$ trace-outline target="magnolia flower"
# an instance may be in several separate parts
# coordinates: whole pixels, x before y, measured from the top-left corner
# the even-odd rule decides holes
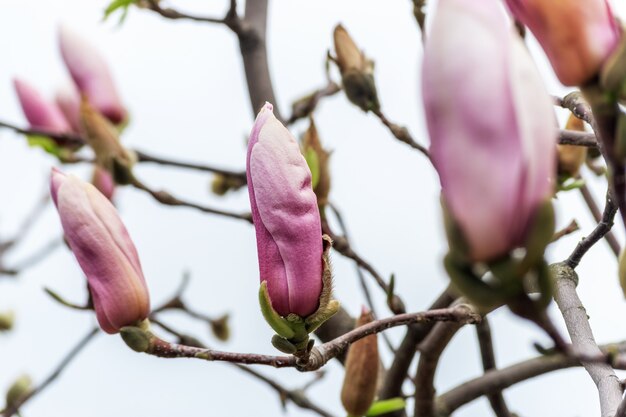
[[[617,46],[620,36],[620,30],[612,14],[610,6],[606,0],[561,0],[557,1],[535,0],[505,0],[514,17],[530,28],[545,51],[558,77],[563,84],[568,86],[581,85],[597,74],[601,66]]]
[[[461,0],[441,0],[433,22],[432,31],[424,53],[423,80],[423,97],[431,143],[431,155],[440,177],[444,202],[468,245],[470,257],[475,261],[488,261],[505,254],[524,243],[531,222],[539,206],[552,195],[555,170],[555,146],[557,130],[552,104],[522,42],[500,10],[496,0],[473,1]]]
[[[18,79],[14,79],[14,87],[21,105],[23,112],[31,127],[38,129],[47,130],[57,133],[66,133],[72,130],[69,124],[61,111],[57,105],[44,99],[37,90],[23,80]]]
[[[80,132],[80,106],[81,102],[79,94],[74,89],[63,89],[56,93],[55,100],[56,104],[61,111],[72,128],[73,132],[78,133]]]
[[[274,117],[272,104],[266,103],[258,115],[250,136],[247,155],[247,179],[253,219],[256,232],[261,283],[265,280],[273,309],[284,317],[292,313],[305,318],[314,313],[318,307],[322,290],[322,243],[321,224],[316,197],[311,187],[311,173],[296,141],[287,129]]]
[[[51,179],[51,194],[58,211],[62,226],[68,243],[87,278],[97,318],[101,328],[108,333],[117,333],[122,327],[135,324],[146,318],[149,313],[149,295],[136,249],[114,206],[93,186],[71,175],[67,175],[53,168]]]
[[[118,124],[126,120],[126,111],[119,97],[107,65],[105,61],[92,46],[87,43],[79,36],[62,26],[59,32],[59,43],[62,57],[78,90],[82,95],[86,96],[90,103],[94,107],[114,124]]]

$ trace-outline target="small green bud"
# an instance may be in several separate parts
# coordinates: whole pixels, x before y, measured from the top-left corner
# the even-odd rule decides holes
[[[215,337],[221,341],[227,341],[230,337],[229,314],[225,314],[217,319],[215,319],[210,321],[211,330]]]
[[[17,404],[27,395],[31,392],[32,386],[32,380],[28,375],[24,374],[15,380],[7,392],[5,397],[6,399],[6,406],[9,407]]]
[[[15,315],[13,311],[8,311],[0,313],[0,332],[4,331],[8,331],[12,329],[14,325],[15,317]]]
[[[140,353],[148,351],[152,344],[153,336],[149,329],[149,325],[146,319],[137,326],[125,326],[120,329],[120,334],[125,343],[133,350]]]

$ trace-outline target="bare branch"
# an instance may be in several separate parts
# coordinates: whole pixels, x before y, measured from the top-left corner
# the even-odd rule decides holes
[[[133,150],[137,157],[138,162],[144,162],[155,163],[161,165],[170,166],[188,169],[214,173],[240,180],[244,185],[247,180],[245,171],[238,172],[203,164],[199,164],[162,158],[137,150]]]
[[[574,349],[582,355],[594,356],[603,354],[595,341],[585,309],[576,291],[578,276],[572,267],[565,263],[552,265],[552,269],[555,273],[555,291],[554,298],[563,316],[569,334],[571,338]],[[622,399],[622,391],[620,382],[612,367],[608,364],[599,362],[589,362],[583,361],[583,365],[596,385],[600,396],[601,417],[613,417]]]
[[[422,153],[424,155],[430,160],[430,155],[428,149],[424,146],[416,142],[411,135],[406,127],[401,126],[396,124],[392,122],[379,110],[373,112],[390,131],[396,139],[397,139]]]
[[[560,353],[552,355],[536,357],[504,368],[488,371],[483,375],[465,382],[438,397],[437,402],[437,416],[449,416],[462,406],[490,393],[510,387],[520,382],[554,371],[581,365],[577,358]],[[626,341],[618,344],[605,345],[601,348],[605,352],[616,350],[622,352],[626,351]]]
[[[617,211],[617,206],[615,205],[609,188],[607,191],[605,208],[600,222],[592,232],[580,242],[578,244],[572,253],[565,262],[570,268],[575,269],[578,265],[583,257],[590,248],[609,232],[613,225],[614,218]]]
[[[482,322],[476,325],[477,336],[478,338],[484,372],[496,369],[496,363],[491,330],[487,319],[484,317]],[[497,417],[512,417],[501,390],[496,390],[486,395],[496,416]]]
[[[597,223],[601,223],[603,216],[591,192],[586,184],[583,184],[579,189],[583,198],[591,213],[594,219]],[[621,251],[619,243],[616,238],[612,231],[608,231],[604,237],[615,256],[619,256]]]

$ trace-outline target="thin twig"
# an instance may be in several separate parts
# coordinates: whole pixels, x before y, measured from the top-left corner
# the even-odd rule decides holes
[[[558,139],[558,143],[562,145],[569,145],[596,148],[598,147],[598,143],[595,134],[593,133],[584,132],[572,130],[560,130],[559,138]]]
[[[214,214],[245,221],[252,222],[252,218],[250,213],[237,213],[218,209],[182,200],[165,191],[161,191],[153,190],[137,179],[135,177],[131,184],[134,187],[147,193],[160,203],[166,205],[173,206],[194,208],[195,209],[207,213]]]
[[[0,120],[0,128],[6,128],[15,131],[15,132],[29,136],[41,136],[48,137],[52,139],[61,146],[65,146],[73,148],[82,146],[86,143],[80,136],[69,133],[59,133],[43,129],[21,128],[13,124],[11,124]]]
[[[284,122],[287,126],[302,118],[309,116],[316,108],[322,98],[331,96],[341,91],[341,87],[336,83],[331,80],[329,80],[328,84],[303,98],[294,102],[292,106],[292,115]]]
[[[406,127],[401,126],[394,123],[389,120],[380,110],[372,111],[380,120],[390,131],[395,138],[417,150],[427,157],[430,161],[430,155],[428,149],[424,146],[416,142],[411,135]]]
[[[143,151],[134,150],[139,162],[146,162],[169,166],[214,173],[229,177],[234,178],[240,181],[244,184],[246,183],[246,174],[244,170],[239,172],[216,167],[211,165],[193,163],[168,159],[151,155]]]
[[[153,335],[145,353],[160,357],[169,358],[192,358],[210,361],[220,361],[244,364],[255,364],[271,366],[277,368],[294,367],[301,371],[309,372],[318,370],[329,361],[341,354],[353,343],[369,335],[381,332],[390,328],[416,323],[436,321],[450,321],[466,324],[479,322],[481,317],[466,305],[459,305],[449,308],[416,313],[407,313],[377,320],[357,328],[329,342],[313,347],[307,360],[297,359],[292,356],[280,356],[227,352],[169,343]]]
[[[580,228],[577,222],[573,219],[569,224],[560,230],[556,231],[553,236],[551,240],[551,242],[553,242],[557,241],[563,237],[575,232],[579,230]]]
[[[603,215],[598,206],[589,188],[585,183],[579,189],[582,196],[592,215],[594,219],[598,224],[602,222]],[[620,245],[612,231],[608,231],[604,237],[611,250],[615,256],[619,256],[620,252],[621,252]]]
[[[582,258],[588,250],[608,233],[613,225],[613,221],[617,211],[617,207],[612,198],[610,190],[607,190],[605,208],[600,222],[592,232],[579,243],[565,262],[570,267],[575,270]]]
[[[595,341],[586,311],[576,291],[578,277],[573,268],[566,263],[552,265],[555,278],[555,289],[554,298],[562,314],[574,348],[579,353],[586,356],[603,355]],[[620,382],[612,367],[608,364],[599,362],[591,362],[583,361],[583,365],[596,385],[599,393],[601,413],[602,417],[613,417],[621,401],[622,393]]]
[[[73,347],[57,366],[54,370],[45,380],[26,395],[22,397],[13,404],[10,404],[4,411],[2,417],[10,417],[17,413],[20,407],[43,391],[53,382],[59,377],[62,372],[72,361],[88,344],[95,336],[99,331],[99,329],[94,327]]]
[[[483,368],[485,372],[496,369],[496,363],[491,330],[487,319],[483,318],[482,322],[477,324],[476,327],[477,335],[480,349]],[[486,395],[487,397],[496,417],[512,417],[501,390],[496,390]]]

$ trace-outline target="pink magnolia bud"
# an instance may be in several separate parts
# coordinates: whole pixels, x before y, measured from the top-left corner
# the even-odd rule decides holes
[[[282,317],[292,313],[306,318],[317,310],[322,289],[322,241],[321,224],[316,197],[311,187],[311,173],[296,141],[287,129],[274,117],[272,104],[266,103],[257,117],[250,136],[247,155],[247,179],[252,212],[256,233],[261,282],[266,281],[272,306]]]
[[[607,0],[506,0],[507,5],[514,16],[531,30],[545,51],[558,77],[563,84],[568,86],[581,85],[597,74],[601,66],[618,44],[620,32]]]
[[[424,55],[423,80],[423,97],[431,143],[431,155],[440,176],[444,200],[468,245],[474,261],[486,261],[504,254],[523,243],[537,208],[552,195],[555,170],[555,147],[557,128],[552,104],[531,59],[519,37],[508,23],[496,0],[477,1],[457,0],[440,0]]]
[[[113,197],[115,193],[115,182],[111,174],[107,170],[96,164],[94,166],[91,183],[95,186],[97,190],[101,192],[107,199],[112,201]]]
[[[51,195],[57,208],[66,239],[87,278],[98,321],[104,331],[111,334],[119,331],[122,327],[135,324],[149,316],[149,296],[136,249],[114,207],[95,187],[71,175],[67,175],[54,168],[51,177]]]
[[[62,26],[59,32],[60,49],[64,61],[80,93],[86,96],[92,105],[113,123],[118,124],[124,121],[126,117],[126,111],[117,93],[113,80],[106,63],[93,47],[87,43],[79,36]]]
[[[35,88],[24,81],[16,78],[14,81],[14,87],[17,94],[24,114],[32,128],[47,130],[57,133],[66,133],[71,131],[71,128],[60,109],[55,104],[44,99]]]
[[[80,126],[80,94],[73,89],[63,89],[56,94],[55,101],[57,105],[71,126],[73,132],[78,133],[81,131]]]

